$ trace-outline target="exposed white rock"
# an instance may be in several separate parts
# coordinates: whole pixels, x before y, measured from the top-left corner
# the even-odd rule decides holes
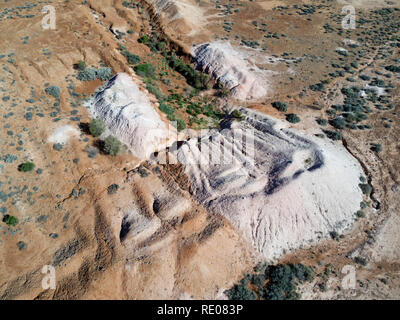
[[[345,38],[347,39],[343,39],[342,42],[345,45],[352,48],[355,48],[359,46],[359,42],[358,42],[354,40],[350,39]]]
[[[268,83],[266,79],[261,76],[262,72],[256,65],[249,62],[246,58],[243,53],[233,48],[229,42],[213,42],[198,45],[193,48],[192,53],[198,66],[232,91],[234,97],[241,100],[252,100],[260,98],[266,95],[268,91]]]
[[[341,52],[346,53],[348,52],[348,50],[342,47],[337,47],[336,50],[337,52]]]
[[[362,197],[362,193],[358,186],[360,177],[363,173],[359,163],[341,146],[329,140],[306,136],[292,129],[287,129],[285,123],[245,109],[241,109],[247,120],[233,123],[230,128],[220,131],[214,130],[203,136],[200,143],[195,139],[190,139],[177,150],[176,156],[179,161],[186,164],[185,169],[193,188],[194,196],[210,211],[225,216],[266,259],[273,259],[288,250],[300,247],[328,237],[332,231],[341,233],[351,226],[355,219],[355,213],[359,208]],[[246,152],[242,152],[243,143],[241,139],[233,139],[232,134],[241,133],[246,137]],[[232,148],[235,153],[231,162],[221,163],[220,157],[231,153]],[[208,161],[208,149],[213,163]],[[250,143],[253,136],[255,143]]]
[[[102,119],[111,133],[129,147],[134,156],[140,159],[145,159],[149,157],[151,153],[166,147],[166,139],[168,139],[172,130],[162,120],[159,115],[155,110],[145,93],[143,93],[129,75],[125,73],[119,73],[109,81],[107,85],[97,93],[90,103],[90,109],[94,117]]]
[[[48,142],[53,143],[66,144],[72,135],[73,136],[78,137],[80,133],[77,129],[69,125],[64,125],[66,126],[62,126],[55,129],[48,139]]]
[[[366,84],[363,86],[364,90],[366,90],[374,92],[375,95],[380,96],[385,95],[385,88],[380,87],[376,86],[373,86]]]

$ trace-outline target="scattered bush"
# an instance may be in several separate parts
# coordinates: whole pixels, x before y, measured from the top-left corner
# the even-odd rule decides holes
[[[318,118],[317,120],[316,118],[316,121],[318,124],[322,126],[326,126],[328,123],[328,121],[327,120],[322,118]]]
[[[329,139],[334,140],[341,140],[342,138],[342,137],[341,133],[335,131],[327,130],[323,130],[323,131]]]
[[[286,120],[291,123],[297,123],[301,121],[299,117],[295,114],[291,113],[292,114],[287,114],[286,116]]]
[[[185,77],[188,83],[195,88],[201,90],[209,88],[207,85],[210,79],[208,75],[198,71],[193,68],[185,63],[174,54],[172,54],[166,58],[170,67]]]
[[[114,156],[120,153],[122,145],[120,141],[115,137],[110,135],[110,136],[107,137],[104,142],[104,150],[106,153]]]
[[[178,118],[176,119],[177,129],[178,131],[182,131],[182,130],[186,129],[186,124],[184,120],[182,119]]]
[[[378,153],[382,151],[382,145],[380,144],[375,143],[371,143],[371,145],[370,150],[374,152]]]
[[[18,171],[24,172],[28,172],[32,171],[35,167],[35,164],[31,162],[27,162],[20,164],[18,168]]]
[[[59,143],[55,143],[54,145],[53,143],[53,149],[57,151],[61,151],[63,147],[63,144]]]
[[[110,195],[114,194],[118,191],[119,187],[119,185],[117,184],[114,184],[110,185],[107,189],[108,194]]]
[[[286,103],[282,102],[278,102],[280,101],[276,102],[273,102],[272,105],[273,107],[282,112],[286,112],[288,107]]]
[[[134,70],[139,76],[147,78],[153,78],[155,75],[155,67],[152,65],[148,63],[142,63],[144,64],[136,65],[134,68]]]
[[[87,68],[87,69],[80,71],[77,76],[77,79],[83,81],[93,81],[97,79],[97,70],[93,68]]]
[[[77,79],[83,81],[92,81],[98,79],[105,81],[110,79],[112,75],[112,69],[108,67],[104,67],[99,69],[92,68],[88,68],[80,71],[77,76]]]
[[[108,67],[104,67],[99,69],[96,71],[96,77],[101,80],[104,81],[106,81],[110,79],[112,75],[112,69]]]
[[[365,215],[364,211],[360,210],[359,209],[356,213],[356,215],[358,218],[362,218],[366,216]]]
[[[81,71],[86,69],[87,66],[85,61],[81,60],[79,61],[75,64],[74,65],[74,69],[78,70],[82,70]]]
[[[97,137],[101,135],[106,129],[106,126],[104,122],[100,119],[92,119],[89,126],[89,131],[92,136]]]
[[[337,129],[344,129],[346,126],[346,122],[344,118],[343,117],[340,117],[336,118],[330,121],[330,124]]]
[[[19,219],[13,216],[6,214],[3,218],[3,222],[10,226],[15,226],[19,223]]]
[[[363,184],[359,184],[359,186],[362,191],[364,195],[369,196],[370,196],[370,195],[372,191],[372,187],[371,185],[366,183],[361,183]]]
[[[125,56],[129,64],[136,64],[140,62],[141,60],[139,56],[131,53],[130,52],[126,50],[122,50],[121,53],[121,54]]]
[[[392,65],[388,65],[390,66],[386,66],[385,69],[392,72],[399,73],[400,73],[400,67],[398,66]]]
[[[232,111],[231,116],[236,119],[241,120],[243,119],[243,114],[238,110],[236,109]]]
[[[301,295],[296,292],[296,282],[302,283],[306,281],[312,281],[314,277],[314,271],[310,268],[302,264],[281,264],[274,266],[268,266],[264,264],[256,267],[255,270],[256,274],[247,275],[237,284],[231,289],[226,292],[229,299],[234,300],[252,300],[256,299],[277,300],[286,300],[299,299]]]
[[[354,260],[357,264],[359,264],[363,266],[365,266],[369,263],[368,262],[365,258],[361,257],[355,257]]]
[[[50,95],[57,99],[60,97],[60,88],[57,86],[50,86],[45,89],[45,92]]]

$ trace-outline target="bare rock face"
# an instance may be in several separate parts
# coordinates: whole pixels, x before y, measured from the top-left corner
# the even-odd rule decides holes
[[[214,42],[199,45],[193,48],[193,55],[199,67],[223,84],[226,88],[230,89],[234,97],[240,100],[252,100],[260,98],[267,94],[267,84],[256,73],[257,67],[249,63],[241,53],[236,50],[227,42]]]
[[[351,226],[355,219],[355,214],[362,200],[362,193],[358,186],[362,170],[358,162],[342,147],[326,139],[307,137],[294,130],[285,128],[283,123],[252,111],[240,109],[246,117],[244,121],[232,123],[230,127],[221,131],[214,130],[203,136],[200,142],[196,139],[189,140],[176,153],[177,160],[186,165],[185,170],[193,187],[194,196],[210,211],[225,216],[253,246],[259,252],[267,259],[274,259],[286,251],[306,245],[328,237],[334,231],[341,233]]]
[[[129,75],[124,73],[119,73],[109,81],[105,88],[98,92],[95,96],[91,104],[91,110],[94,116],[103,120],[111,132],[122,142],[127,145],[135,156],[140,159],[147,159],[151,153],[161,148],[165,148],[165,143],[169,132],[167,127],[153,107],[148,98],[138,87]]]

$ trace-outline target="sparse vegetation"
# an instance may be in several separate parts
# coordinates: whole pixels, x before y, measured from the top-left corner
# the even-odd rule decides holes
[[[112,75],[112,69],[108,67],[103,67],[98,69],[92,68],[87,68],[83,70],[80,71],[77,76],[77,79],[83,81],[93,81],[97,79],[99,79],[103,81],[105,81],[110,79]]]
[[[20,164],[18,168],[19,171],[24,172],[28,172],[32,171],[35,167],[35,164],[32,162],[27,162]]]
[[[19,219],[14,216],[6,214],[6,216],[5,214],[2,221],[8,225],[11,226],[15,227],[19,222]]]
[[[283,102],[277,101],[278,102],[274,102],[273,101],[272,106],[275,108],[279,111],[284,112],[286,112],[288,108],[287,104]]]
[[[50,86],[45,89],[45,92],[50,95],[57,99],[59,99],[61,90],[60,89],[58,86]]]
[[[297,123],[301,121],[299,117],[295,114],[291,113],[286,115],[286,120],[291,123]]]
[[[106,126],[104,122],[100,119],[92,119],[89,125],[89,131],[92,136],[97,137],[99,136],[106,130]]]
[[[153,78],[155,75],[155,68],[152,64],[148,63],[142,63],[144,64],[137,65],[134,67],[134,71],[140,76],[146,78]]]
[[[122,145],[120,141],[115,137],[110,135],[110,136],[107,137],[104,142],[104,152],[113,156],[115,156],[119,154],[121,150]]]
[[[230,300],[253,300],[257,299],[276,300],[295,300],[300,298],[300,294],[296,291],[298,282],[300,283],[312,281],[314,277],[314,272],[311,268],[301,264],[281,264],[274,266],[260,265],[256,267],[256,274],[248,274],[231,289],[226,292]]]
[[[359,184],[359,186],[362,191],[364,195],[369,196],[370,196],[370,195],[372,191],[372,186],[370,184],[366,183],[361,183],[363,184]]]
[[[83,71],[84,70],[85,70],[87,66],[85,61],[81,60],[79,61],[75,64],[74,65],[74,69]]]

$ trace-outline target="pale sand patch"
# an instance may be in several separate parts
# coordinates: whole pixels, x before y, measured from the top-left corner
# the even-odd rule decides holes
[[[282,1],[277,1],[273,0],[271,1],[267,1],[257,2],[257,4],[261,6],[264,10],[271,10],[276,7],[280,6],[284,6],[287,4]]]
[[[48,139],[48,142],[53,143],[55,143],[66,144],[72,136],[78,137],[80,133],[79,130],[69,125],[64,125],[66,126],[62,126],[55,129]]]

